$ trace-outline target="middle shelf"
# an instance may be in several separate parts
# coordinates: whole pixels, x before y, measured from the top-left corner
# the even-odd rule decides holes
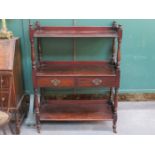
[[[49,62],[45,61],[46,62],[41,62],[41,64],[39,68],[38,66],[37,72],[37,76],[75,76],[73,77],[78,76],[116,76],[116,70],[114,65],[113,65],[108,61],[73,61],[65,62],[67,61],[57,62],[58,61],[53,62]]]
[[[116,73],[115,66],[111,64],[108,62],[63,62],[59,63],[53,62],[48,63],[46,62],[47,63],[42,63],[41,67],[38,68],[36,73],[37,85],[40,87],[46,87],[61,88],[80,87],[99,87],[103,86],[108,87],[118,86],[119,84],[120,83],[116,81],[117,74]]]

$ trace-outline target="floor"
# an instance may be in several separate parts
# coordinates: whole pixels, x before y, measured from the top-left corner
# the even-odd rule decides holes
[[[117,129],[118,135],[125,135],[136,134],[146,135],[150,134],[155,134],[155,101],[150,101],[152,102],[120,102],[119,104]],[[112,129],[112,122],[106,122],[100,121],[98,122],[63,122],[59,123],[55,122],[49,123],[42,123],[41,126],[41,134],[44,135],[70,135],[74,134],[79,135],[79,134],[86,135],[111,135],[113,134]],[[28,126],[24,123],[21,128],[21,135],[37,135],[37,132],[34,126]]]

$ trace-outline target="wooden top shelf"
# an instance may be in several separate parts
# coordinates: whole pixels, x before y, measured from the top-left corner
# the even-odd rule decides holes
[[[78,37],[76,38],[85,37],[104,37],[113,38],[118,37],[118,34],[117,29],[113,29],[112,27],[40,27],[39,29],[35,29],[33,35],[33,37],[66,37],[71,38]]]

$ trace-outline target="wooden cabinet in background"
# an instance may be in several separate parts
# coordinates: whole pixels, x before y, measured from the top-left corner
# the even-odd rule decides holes
[[[16,127],[16,134],[19,134],[20,132],[20,126],[23,119],[25,113],[24,110],[25,110],[24,96],[25,96],[23,86],[22,68],[21,61],[20,42],[18,38],[14,38],[12,39],[6,39],[0,40],[0,106],[2,106],[4,110],[9,110],[9,111],[12,115],[12,121],[15,121]]]

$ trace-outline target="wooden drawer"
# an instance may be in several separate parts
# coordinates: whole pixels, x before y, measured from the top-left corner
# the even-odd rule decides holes
[[[62,87],[60,88],[73,87],[74,85],[74,78],[62,77],[64,78],[58,77],[37,77],[37,83],[39,87],[51,87],[58,88]]]
[[[77,79],[77,83],[78,87],[103,87],[101,86],[109,87],[113,87],[117,85],[116,82],[116,78],[114,77],[93,77],[95,78],[91,77],[82,77],[84,78],[79,78]]]
[[[4,94],[4,92],[0,92],[0,106],[2,106],[7,107],[8,105],[8,103],[9,93],[5,92]]]
[[[2,75],[1,77],[0,75],[0,84],[1,88],[9,88],[10,81],[10,77],[6,75]]]

